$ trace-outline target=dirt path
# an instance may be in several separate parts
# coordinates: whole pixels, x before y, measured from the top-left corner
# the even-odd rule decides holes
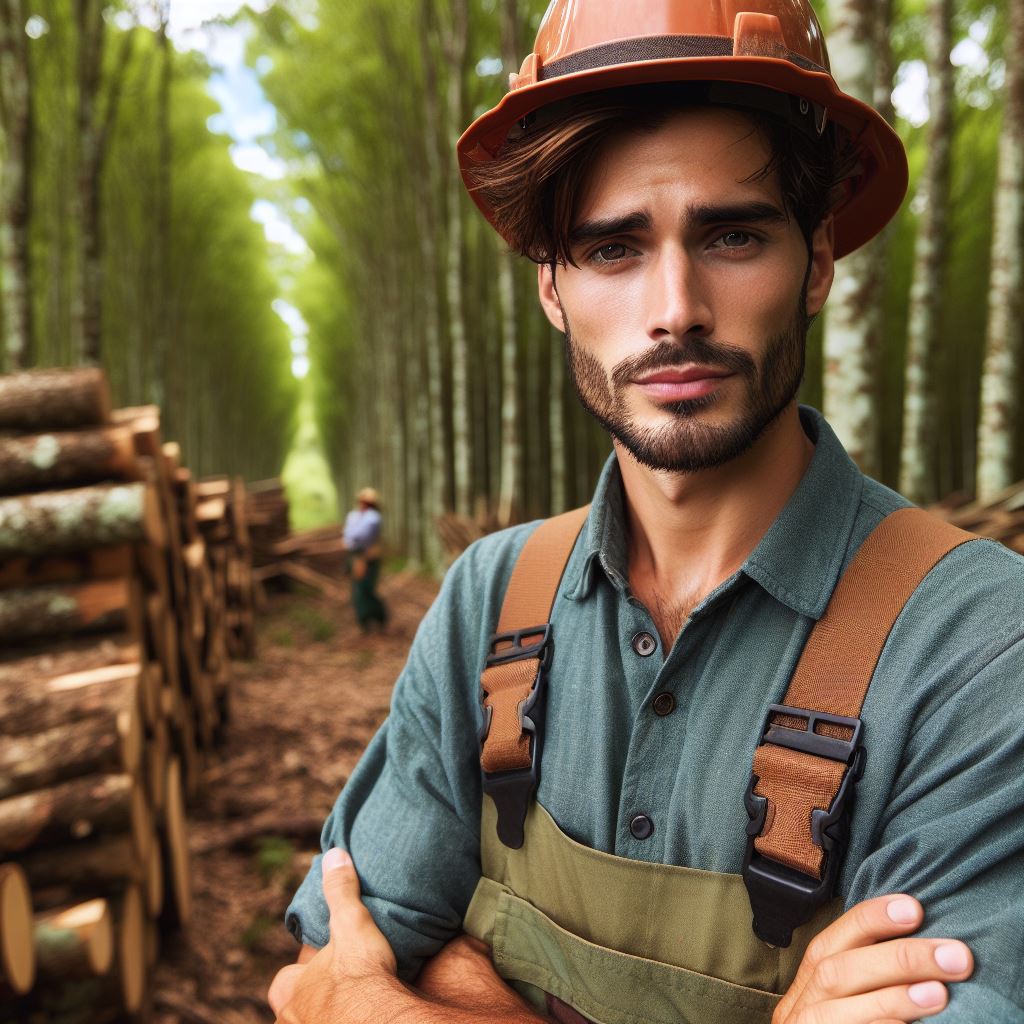
[[[207,770],[205,791],[190,809],[190,842],[194,880],[194,913],[186,933],[167,942],[156,973],[155,1018],[158,1024],[251,1024],[273,1020],[265,1001],[266,989],[277,968],[294,959],[298,947],[283,925],[283,914],[318,845],[319,827],[367,742],[386,715],[392,686],[404,662],[417,625],[436,593],[436,584],[407,573],[386,579],[381,589],[393,616],[386,635],[362,635],[349,608],[308,596],[278,595],[260,617],[257,661],[238,665],[232,687],[232,721],[227,742]]]

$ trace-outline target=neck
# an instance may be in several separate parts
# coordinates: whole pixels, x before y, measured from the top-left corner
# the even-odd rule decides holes
[[[703,597],[740,568],[792,495],[812,458],[814,447],[800,425],[797,404],[793,401],[745,454],[720,467],[691,473],[656,471],[640,465],[618,442],[614,443],[623,480],[628,530],[630,587],[653,612],[655,606],[670,606],[688,613]]]

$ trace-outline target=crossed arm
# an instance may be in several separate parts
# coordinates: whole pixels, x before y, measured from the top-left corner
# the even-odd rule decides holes
[[[269,1000],[280,1024],[464,1024],[533,1024],[541,1020],[495,972],[486,945],[464,935],[452,940],[422,970],[415,989],[397,979],[395,954],[360,899],[359,880],[350,858],[339,850],[330,850],[323,861],[323,888],[330,915],[330,942],[319,952],[305,946],[300,963],[283,968],[270,987]],[[884,1024],[917,1020],[940,1012],[948,1003],[948,983],[965,980],[974,970],[969,948],[960,941],[912,936],[924,920],[921,905],[909,896],[891,895],[868,900],[852,908],[811,943],[792,986],[776,1008],[772,1024]]]

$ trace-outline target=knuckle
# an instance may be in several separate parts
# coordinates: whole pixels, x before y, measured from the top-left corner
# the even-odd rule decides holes
[[[805,963],[813,967],[816,966],[824,960],[828,954],[829,944],[824,932],[817,935],[810,943],[807,948],[804,958]]]
[[[820,961],[816,966],[815,977],[817,988],[826,995],[834,994],[839,991],[843,978],[842,958],[838,956],[830,956]]]
[[[920,959],[918,944],[908,941],[896,943],[894,954],[896,965],[902,977],[909,980],[914,977],[920,968]]]

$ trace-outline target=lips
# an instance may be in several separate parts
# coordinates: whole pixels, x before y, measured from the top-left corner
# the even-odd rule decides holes
[[[661,370],[638,379],[636,383],[641,385],[660,384],[686,384],[697,380],[714,379],[729,376],[729,371],[705,367],[696,366],[683,370],[673,368]]]
[[[701,398],[714,392],[720,385],[721,381],[733,375],[728,371],[702,366],[693,366],[686,368],[667,368],[644,376],[634,381],[653,402],[677,402]]]

